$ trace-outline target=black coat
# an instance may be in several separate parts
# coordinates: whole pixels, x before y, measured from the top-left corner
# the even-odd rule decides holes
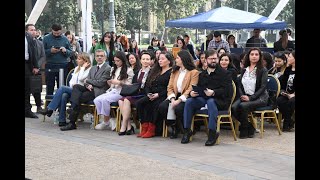
[[[294,43],[292,41],[288,40],[287,48],[286,49],[282,47],[282,42],[281,37],[278,41],[274,42],[274,52],[283,51],[284,51],[290,48],[293,50],[295,49]]]
[[[163,74],[158,76],[155,80],[151,82],[151,87],[150,85],[146,83],[145,86],[145,92],[146,94],[151,93],[157,93],[159,94],[159,98],[164,100],[167,96],[167,87],[170,79],[171,71],[173,69],[169,69]],[[149,74],[150,76],[150,73]]]
[[[217,66],[214,72],[210,73],[210,76],[207,71],[202,71],[199,75],[199,79],[198,84],[197,86],[214,90],[214,94],[215,93],[213,97],[216,103],[218,110],[227,110],[231,102],[232,95],[233,91],[232,82],[232,77],[231,72],[221,68],[220,66]],[[205,97],[206,99],[211,97]]]
[[[30,63],[27,64],[31,67],[30,68],[31,72],[33,68],[39,68],[38,61],[38,59],[36,59],[36,53],[37,49],[36,46],[36,42],[34,41],[32,36],[27,32],[25,32],[25,36],[27,40],[28,44],[28,48],[29,58]]]
[[[257,69],[257,75],[256,82],[255,93],[249,97],[250,101],[253,101],[257,99],[263,95],[265,94],[267,86],[268,72],[268,71],[265,67],[258,71]],[[242,79],[244,72],[245,74],[246,68],[243,68],[239,80],[239,94],[240,96],[245,95],[244,86],[243,88]]]

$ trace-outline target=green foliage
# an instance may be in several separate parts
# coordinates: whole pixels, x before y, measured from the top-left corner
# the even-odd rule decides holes
[[[249,7],[248,11],[251,12],[255,13],[268,17],[271,13],[278,3],[278,0],[249,0]],[[294,28],[295,26],[295,0],[289,0],[289,1],[285,7],[280,13],[278,17],[275,19],[287,22],[289,26]],[[245,1],[244,0],[238,1],[240,0],[228,0],[224,5],[232,8],[244,10],[244,5]]]
[[[78,11],[76,0],[56,0],[54,1],[48,1],[47,7],[48,6],[49,7],[49,11],[43,11],[38,20],[36,26],[40,29],[44,30],[46,32],[50,31],[50,29],[53,23],[57,23],[61,24],[65,29],[69,26],[77,24],[76,23],[80,21],[81,13],[82,12]]]

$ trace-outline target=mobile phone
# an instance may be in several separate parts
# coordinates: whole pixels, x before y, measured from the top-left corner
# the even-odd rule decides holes
[[[152,96],[152,93],[148,93],[147,96]]]
[[[60,49],[62,47],[58,46],[54,46],[55,49]]]

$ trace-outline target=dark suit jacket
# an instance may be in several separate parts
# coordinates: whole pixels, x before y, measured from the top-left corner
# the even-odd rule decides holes
[[[85,85],[86,87],[89,83],[90,84],[93,86],[94,90],[95,97],[96,97],[106,92],[106,91],[109,87],[108,83],[107,85],[107,80],[110,80],[111,78],[110,74],[111,68],[107,61],[106,61],[96,74],[97,69],[97,65],[93,66],[90,70]]]
[[[30,67],[31,72],[33,68],[39,68],[38,63],[38,61],[36,57],[36,47],[35,40],[34,42],[32,35],[27,32],[25,32],[25,36],[27,40],[28,44],[29,61],[30,63],[28,64]]]
[[[207,71],[202,71],[199,76],[198,86],[214,90],[214,94],[215,93],[213,97],[216,103],[218,110],[227,110],[231,102],[232,95],[233,91],[232,82],[231,72],[224,69],[219,66],[217,66],[214,72],[210,73],[210,76]],[[210,98],[208,96],[204,98]]]
[[[281,38],[276,42],[274,42],[274,52],[281,51],[285,51],[285,50],[290,48],[294,50],[295,48],[294,43],[292,41],[288,40],[287,48],[286,49],[282,47],[282,42]]]

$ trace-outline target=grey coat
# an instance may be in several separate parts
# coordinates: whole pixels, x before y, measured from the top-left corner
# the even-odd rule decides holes
[[[111,67],[106,61],[96,74],[97,69],[97,65],[93,66],[90,70],[85,85],[86,86],[90,84],[93,86],[94,90],[95,97],[96,97],[106,92],[106,91],[109,87],[109,86],[106,81],[111,79],[110,73],[111,69]]]

